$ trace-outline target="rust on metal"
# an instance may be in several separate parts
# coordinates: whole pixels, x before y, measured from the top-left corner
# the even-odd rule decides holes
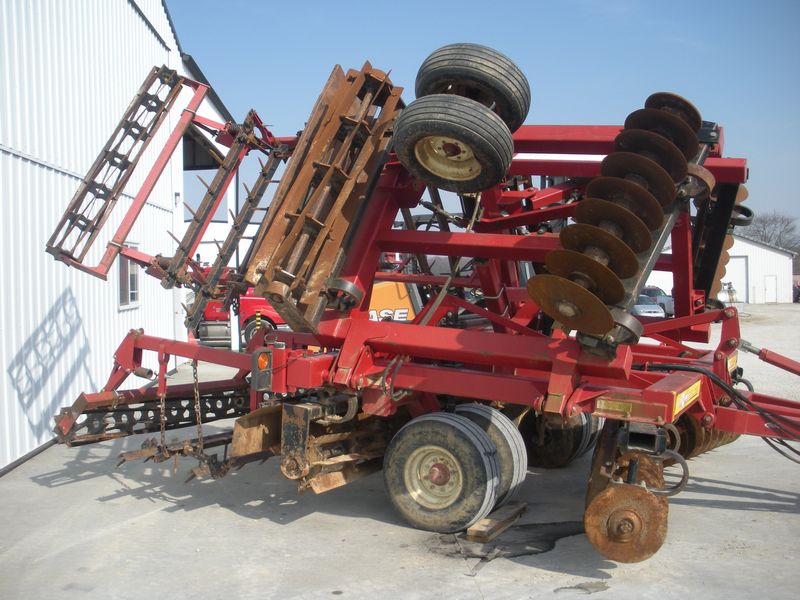
[[[394,120],[402,107],[401,88],[394,87],[386,74],[366,63],[360,71],[352,70],[345,74],[337,65],[328,81],[299,140],[275,194],[268,217],[261,226],[247,259],[246,280],[255,286],[255,293],[269,298],[277,312],[295,331],[314,332],[324,309],[330,304],[335,304],[339,291],[331,282],[335,280],[346,256],[351,235],[385,159]],[[348,297],[355,298],[357,293],[346,290]]]
[[[619,562],[631,563],[645,560],[656,553],[666,539],[667,531],[668,504],[666,498],[654,495],[641,486],[613,482],[589,503],[584,514],[584,524],[587,537],[596,550],[606,557]]]

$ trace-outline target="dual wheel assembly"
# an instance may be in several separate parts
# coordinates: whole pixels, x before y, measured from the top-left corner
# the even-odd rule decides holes
[[[524,122],[530,106],[531,96],[528,81],[517,65],[504,55],[490,48],[475,44],[452,44],[436,50],[422,64],[417,75],[415,89],[417,98],[406,107],[396,121],[393,136],[393,146],[399,160],[410,173],[431,186],[462,194],[479,192],[500,183],[505,177],[513,157],[512,133]]]
[[[417,528],[443,533],[453,533],[465,530],[487,515],[495,508],[505,504],[517,495],[526,477],[527,461],[524,442],[514,423],[500,412],[488,406],[476,403],[460,405],[452,412],[431,413],[415,418],[398,431],[387,449],[384,459],[384,481],[392,504],[408,523]]]

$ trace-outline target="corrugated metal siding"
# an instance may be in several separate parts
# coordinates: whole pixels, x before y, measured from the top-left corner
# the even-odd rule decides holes
[[[176,337],[172,294],[162,289],[157,281],[141,275],[142,300],[138,309],[119,311],[117,266],[106,283],[57,263],[44,250],[46,241],[79,183],[79,177],[90,165],[152,65],[179,66],[175,43],[160,1],[136,0],[140,11],[129,0],[39,0],[4,0],[0,5],[0,157],[0,233],[3,291],[0,302],[0,468],[51,438],[52,416],[59,407],[70,404],[81,391],[100,389],[111,368],[114,350],[129,329],[144,326],[152,334]],[[180,157],[167,170],[129,238],[146,251],[170,251],[165,231],[174,228],[173,208],[175,193],[183,190]],[[125,207],[119,205],[105,229],[110,232],[118,225]],[[161,142],[156,138],[147,152],[152,159]],[[142,180],[141,172],[132,178],[129,190]],[[173,123],[172,118],[162,126],[161,139]],[[167,50],[154,34],[154,28],[172,50]]]
[[[792,259],[788,253],[762,246],[737,237],[729,252],[731,257],[747,257],[747,281],[732,281],[737,291],[747,286],[747,298],[749,303],[759,304],[769,302],[788,303],[792,302]],[[770,277],[775,278],[776,293],[775,300],[769,297],[767,289]]]

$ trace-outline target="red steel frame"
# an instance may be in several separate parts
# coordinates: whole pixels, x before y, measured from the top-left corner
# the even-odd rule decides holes
[[[358,231],[339,276],[366,291],[362,303],[346,315],[327,310],[315,335],[279,332],[257,335],[248,347],[249,352],[271,351],[272,393],[292,395],[327,386],[359,392],[365,413],[388,416],[405,404],[413,415],[438,408],[434,394],[525,405],[546,413],[568,415],[589,412],[609,418],[660,424],[673,422],[686,410],[695,414],[704,426],[739,433],[783,437],[759,415],[729,406],[725,392],[700,373],[653,371],[645,367],[654,364],[683,364],[708,369],[729,384],[740,338],[736,309],[704,310],[704,297],[692,288],[690,215],[681,214],[672,232],[672,255],[661,255],[655,268],[673,272],[676,318],[646,323],[643,334],[659,342],[620,346],[611,360],[586,352],[576,340],[557,330],[549,337],[529,326],[540,310],[526,292],[513,267],[515,261],[543,262],[546,253],[559,246],[557,234],[513,236],[510,229],[570,216],[575,204],[555,204],[580,194],[586,182],[579,179],[549,188],[504,191],[500,188],[485,191],[480,199],[484,210],[472,233],[392,229],[400,208],[414,208],[425,189],[396,162],[387,162],[358,226]],[[515,153],[509,174],[587,177],[598,175],[600,158],[611,151],[619,126],[522,126],[514,135]],[[156,388],[116,392],[128,374],[141,366],[143,350],[158,353],[160,366],[158,390],[166,389],[166,359],[171,355],[235,366],[239,372],[232,381],[203,384],[204,392],[248,386],[244,378],[251,367],[252,356],[147,336],[132,331],[115,354],[115,369],[101,393],[81,395],[80,406],[98,407],[156,397]],[[487,299],[486,310],[451,295],[435,308],[429,303],[411,324],[369,321],[368,309],[374,280],[482,289]],[[378,271],[383,251],[479,259],[472,276],[456,278]],[[705,165],[721,183],[743,183],[748,178],[745,159],[722,158],[722,142],[714,146]],[[790,430],[800,433],[800,409],[794,402],[742,391],[756,405],[791,420]],[[442,317],[461,308],[488,319],[492,329],[459,329],[436,326]],[[721,322],[721,340],[714,350],[697,350],[684,345],[685,341],[709,341],[710,323]],[[77,402],[71,414],[62,416],[58,429],[66,435],[80,412]],[[150,176],[137,197],[142,204],[155,183]],[[250,391],[251,409],[259,407],[264,393]],[[798,369],[800,365],[781,356],[783,368]],[[129,212],[120,231],[128,232],[132,216]],[[411,391],[399,399],[391,390]],[[135,253],[125,249],[125,255],[136,260]],[[556,153],[574,156],[547,156]]]

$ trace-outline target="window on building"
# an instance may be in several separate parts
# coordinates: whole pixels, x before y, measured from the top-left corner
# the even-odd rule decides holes
[[[139,282],[140,266],[124,257],[119,257],[119,286],[120,298],[119,302],[121,308],[133,308],[138,306],[140,290]]]

